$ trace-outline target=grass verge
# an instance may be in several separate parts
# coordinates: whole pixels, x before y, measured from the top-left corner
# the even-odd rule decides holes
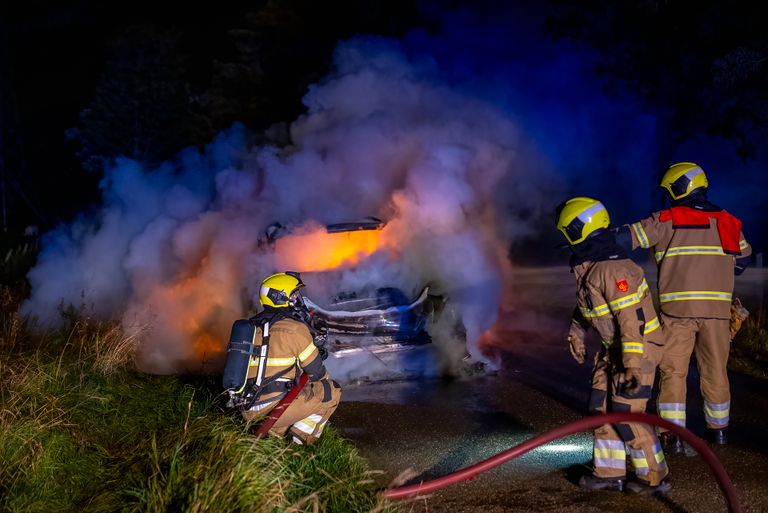
[[[765,379],[768,379],[768,311],[765,307],[747,317],[740,331],[734,337],[730,366],[733,370]]]
[[[21,320],[9,306],[10,291],[2,290],[3,307],[0,331],[0,456],[0,510],[14,512],[52,511],[231,512],[348,512],[391,511],[394,507],[381,501],[366,465],[350,445],[329,428],[317,444],[311,447],[293,445],[281,439],[255,440],[241,419],[222,410],[216,377],[153,376],[132,372],[130,364],[133,344],[115,324],[95,324],[75,318],[67,328],[43,338],[32,338]]]

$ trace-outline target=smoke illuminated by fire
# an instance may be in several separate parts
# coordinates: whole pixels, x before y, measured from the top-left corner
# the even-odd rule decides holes
[[[144,335],[136,359],[141,370],[157,373],[218,371],[233,320],[254,315],[261,279],[277,271],[304,271],[305,294],[318,304],[326,306],[337,293],[393,288],[414,299],[425,286],[448,298],[466,331],[466,343],[443,359],[460,363],[465,353],[482,360],[477,339],[494,324],[508,265],[509,240],[531,232],[531,221],[550,211],[547,193],[557,181],[513,120],[492,104],[439,83],[433,62],[409,58],[395,43],[364,38],[339,45],[333,74],[311,89],[304,99],[308,111],[291,125],[291,146],[249,146],[245,129],[239,125],[219,135],[204,152],[186,150],[176,160],[152,169],[134,161],[118,160],[102,182],[104,202],[98,217],[81,219],[46,235],[38,264],[28,275],[34,291],[24,310],[48,325],[60,323],[59,304],[83,305],[88,315],[104,318],[121,318],[126,332]],[[361,221],[370,215],[387,221],[382,229],[328,234],[325,225]],[[453,325],[434,327],[436,345],[455,332]],[[275,222],[291,228],[275,239],[265,233]]]

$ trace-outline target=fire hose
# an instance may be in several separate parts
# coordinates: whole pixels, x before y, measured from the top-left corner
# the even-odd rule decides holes
[[[743,513],[742,509],[732,482],[722,464],[705,442],[686,429],[656,416],[643,413],[609,413],[584,418],[564,425],[530,439],[480,462],[442,477],[416,484],[387,489],[382,492],[384,497],[390,499],[401,499],[429,492],[452,485],[465,480],[470,480],[479,474],[512,459],[516,458],[540,446],[563,437],[584,431],[593,429],[605,424],[633,422],[657,426],[676,433],[693,447],[709,466],[725,497],[729,513]]]
[[[287,408],[293,401],[303,388],[308,381],[308,377],[307,373],[302,373],[297,384],[287,393],[269,413],[266,419],[262,421],[254,435],[257,438],[262,438],[266,437],[269,431]]]

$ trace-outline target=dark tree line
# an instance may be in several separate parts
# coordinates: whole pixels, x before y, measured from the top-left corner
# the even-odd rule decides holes
[[[601,57],[597,72],[605,78],[606,89],[617,95],[626,95],[637,100],[660,120],[658,150],[660,162],[667,163],[675,149],[684,141],[704,134],[722,137],[733,141],[737,153],[744,158],[755,158],[758,145],[765,137],[768,124],[768,36],[765,28],[768,6],[761,2],[703,0],[698,2],[667,0],[627,0],[618,2],[607,0],[558,0],[559,13],[550,18],[548,29],[553,38],[567,37],[596,49]]]
[[[354,1],[315,2],[308,0],[270,0],[259,7],[241,11],[242,15],[203,40],[189,27],[170,29],[154,24],[129,27],[115,38],[91,102],[80,113],[79,123],[68,134],[80,144],[80,156],[90,169],[99,169],[115,155],[125,155],[150,163],[166,159],[185,146],[206,144],[218,132],[238,121],[261,133],[273,124],[294,119],[301,111],[301,98],[308,86],[328,72],[333,49],[338,41],[360,32],[401,33],[410,26],[416,15],[415,7],[408,2]]]
[[[327,74],[336,42],[362,32],[398,36],[419,23],[417,0],[327,0],[238,0],[216,4],[197,4],[140,0],[128,3],[71,0],[47,3],[0,3],[0,40],[0,173],[6,218],[17,231],[29,224],[41,225],[41,231],[76,214],[87,204],[98,200],[98,182],[104,165],[120,154],[152,163],[171,158],[183,147],[206,145],[214,135],[238,121],[260,134],[279,123],[292,120],[303,110],[300,100],[309,85]],[[282,131],[269,130],[273,138]]]

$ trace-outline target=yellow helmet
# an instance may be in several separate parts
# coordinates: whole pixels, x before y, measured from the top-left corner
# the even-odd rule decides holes
[[[708,181],[702,168],[695,163],[687,162],[682,162],[671,165],[663,176],[661,180],[660,186],[666,189],[673,200],[677,200],[686,197],[695,190],[708,187]]]
[[[609,215],[602,203],[595,199],[584,197],[576,197],[566,201],[558,207],[558,217],[556,225],[558,229],[562,232],[571,245],[575,245],[583,241],[591,234],[599,229],[608,227],[610,223]]]
[[[260,290],[260,301],[263,306],[267,306],[279,308],[289,307],[296,300],[291,296],[305,285],[301,280],[298,273],[288,271],[281,273],[277,273],[270,276],[263,280]]]

